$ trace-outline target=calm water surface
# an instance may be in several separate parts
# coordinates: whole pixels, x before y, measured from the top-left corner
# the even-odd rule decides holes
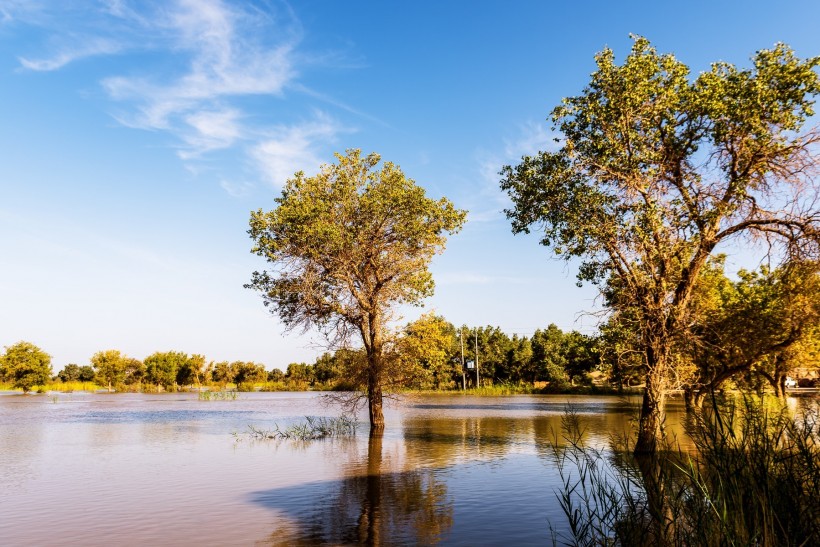
[[[606,447],[608,438],[627,429],[635,408],[615,397],[546,396],[476,397],[445,395],[408,398],[386,409],[387,431],[381,440],[369,440],[365,423],[353,438],[312,441],[252,441],[241,433],[250,425],[263,429],[295,423],[307,416],[338,416],[316,393],[248,393],[233,401],[199,401],[196,394],[78,394],[38,395],[0,394],[0,545],[311,545],[380,544],[509,545],[550,543],[549,521],[560,529],[565,523],[554,492],[561,484],[549,451],[567,402],[571,402],[583,420],[590,442]],[[679,415],[671,413],[672,426]]]

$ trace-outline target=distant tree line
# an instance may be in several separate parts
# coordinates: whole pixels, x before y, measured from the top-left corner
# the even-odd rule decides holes
[[[42,387],[51,383],[94,383],[109,390],[152,391],[170,391],[204,385],[225,388],[229,385],[238,389],[251,390],[257,385],[268,381],[269,375],[264,364],[241,361],[207,362],[203,355],[172,351],[154,353],[141,360],[128,356],[117,350],[106,350],[95,353],[87,365],[68,364],[52,377],[51,356],[32,343],[22,341],[6,348],[6,352],[0,356],[0,382],[8,383],[27,392],[38,386]],[[275,371],[271,375],[276,377]]]
[[[802,386],[814,386],[820,366],[820,276],[816,263],[794,263],[777,268],[762,267],[755,271],[741,270],[733,280],[724,273],[724,256],[718,255],[709,261],[693,292],[693,302],[687,334],[675,344],[677,386],[690,406],[698,407],[706,394],[729,388],[760,392],[768,388],[783,397],[787,375],[800,379]],[[610,314],[595,334],[565,331],[552,324],[527,336],[505,333],[499,326],[457,327],[439,315],[425,314],[385,339],[383,354],[383,384],[388,390],[455,390],[502,385],[547,392],[622,390],[642,385],[646,374],[639,329],[629,307]],[[92,382],[107,389],[122,391],[173,391],[205,386],[211,389],[321,390],[360,391],[367,383],[367,358],[362,348],[343,348],[323,354],[312,363],[291,363],[284,369],[267,370],[262,363],[239,361],[209,361],[202,355],[174,351],[156,352],[139,361],[116,350],[99,351],[84,365],[68,364],[52,377],[51,357],[31,342],[17,342],[0,355],[0,381],[26,391],[52,383]],[[618,286],[610,285],[608,298],[617,298]]]

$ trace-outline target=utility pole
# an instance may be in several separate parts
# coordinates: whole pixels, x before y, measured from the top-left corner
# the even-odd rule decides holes
[[[476,328],[475,339],[475,359],[476,381],[476,388],[480,388],[479,371],[478,345],[478,328]]]
[[[463,329],[460,329],[461,354],[462,376],[462,389],[466,391],[466,374],[465,369],[464,352]]]

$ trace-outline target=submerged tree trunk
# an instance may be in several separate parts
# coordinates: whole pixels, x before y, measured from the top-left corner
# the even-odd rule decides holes
[[[383,380],[383,347],[381,317],[378,313],[371,313],[368,318],[367,328],[363,330],[363,335],[367,357],[367,395],[371,437],[382,435],[385,428],[383,412],[383,394],[382,390]]]
[[[666,375],[668,363],[668,353],[662,338],[657,338],[655,344],[647,348],[646,354],[648,369],[639,420],[637,440],[634,452],[636,455],[653,454],[657,451],[657,444],[664,436],[665,402],[668,387]]]
[[[381,348],[373,345],[366,347],[367,353],[367,389],[368,407],[370,426],[370,436],[381,435],[384,430],[383,401],[382,384],[382,361]]]
[[[380,374],[371,369],[368,374],[368,405],[370,425],[370,436],[382,434],[385,426],[383,412],[383,398]]]
[[[664,388],[653,385],[653,380],[651,376],[647,378],[646,388],[644,392],[641,408],[636,446],[634,451],[636,455],[647,454],[654,454],[657,450],[657,443],[663,437],[664,407],[666,395]]]

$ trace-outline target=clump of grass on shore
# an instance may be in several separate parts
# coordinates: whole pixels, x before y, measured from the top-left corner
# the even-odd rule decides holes
[[[272,430],[262,430],[248,424],[248,430],[245,434],[249,439],[256,440],[289,439],[294,440],[313,440],[330,437],[339,437],[355,435],[358,424],[354,418],[346,415],[338,417],[315,417],[307,416],[303,422],[281,429],[277,423]],[[241,440],[240,434],[234,433],[236,440]]]
[[[70,381],[68,382],[56,382],[50,383],[44,386],[46,391],[64,392],[65,393],[76,391],[96,391],[103,388],[100,386],[93,382]]]
[[[472,388],[465,391],[466,394],[484,396],[494,396],[537,393],[537,391],[532,385],[526,384],[519,384],[501,383],[488,386],[483,386],[476,388]]]
[[[38,393],[57,392],[68,393],[76,391],[87,391],[92,392],[103,388],[93,382],[82,382],[78,381],[62,382],[49,382],[44,385],[37,385],[33,386],[30,392]],[[23,392],[22,388],[18,388],[9,382],[4,382],[0,384],[0,391],[16,391]]]

